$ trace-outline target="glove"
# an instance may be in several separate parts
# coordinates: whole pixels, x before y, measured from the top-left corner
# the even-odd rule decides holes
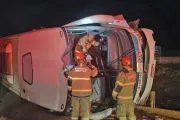
[[[100,43],[98,42],[96,42],[95,46],[99,46]]]
[[[117,95],[112,94],[113,99],[116,100],[117,99]]]
[[[89,63],[92,59],[92,58],[89,54],[86,56],[86,59]]]

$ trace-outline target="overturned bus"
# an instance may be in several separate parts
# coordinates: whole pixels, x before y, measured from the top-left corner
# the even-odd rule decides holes
[[[85,35],[87,30],[92,30],[98,33],[96,40],[103,37],[104,39],[99,46],[90,48],[89,53],[93,58],[92,62],[99,70],[98,76],[92,79],[92,83],[93,91],[92,95],[93,103],[97,103],[97,101],[101,100],[103,104],[109,104],[108,100],[111,96],[112,90],[113,90],[117,74],[122,70],[121,58],[124,56],[129,56],[132,60],[132,67],[137,73],[137,81],[135,86],[134,101],[137,105],[145,105],[150,93],[152,87],[156,62],[154,56],[154,52],[155,42],[153,38],[153,31],[145,28],[138,28],[126,22],[122,15],[115,16],[107,15],[94,15],[72,22],[61,27],[49,28],[44,28],[39,30],[35,30],[24,33],[14,35],[0,38],[0,78],[3,85],[4,85],[21,97],[40,106],[59,112],[69,112],[71,107],[70,97],[67,91],[67,79],[64,74],[63,70],[64,66],[68,68],[74,65],[74,48],[80,38]]]

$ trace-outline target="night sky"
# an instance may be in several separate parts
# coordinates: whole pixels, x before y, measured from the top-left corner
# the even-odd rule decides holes
[[[46,27],[54,27],[63,25],[81,18],[97,14],[105,14],[114,15],[123,14],[127,21],[131,21],[135,20],[139,18],[140,20],[140,27],[148,28],[154,30],[154,37],[156,41],[156,44],[169,49],[180,49],[179,45],[180,43],[179,34],[180,20],[178,11],[180,11],[180,7],[177,0],[146,0],[149,2],[144,2],[145,0],[85,0],[0,0],[0,36],[5,36],[14,34],[28,31],[33,29],[37,29],[41,26]],[[134,1],[139,1],[135,3]]]

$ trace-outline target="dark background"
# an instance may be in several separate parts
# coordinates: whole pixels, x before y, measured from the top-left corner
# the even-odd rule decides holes
[[[154,30],[154,37],[156,41],[156,45],[162,46],[163,48],[179,50],[180,49],[179,44],[180,44],[179,33],[180,22],[179,13],[179,7],[178,0],[119,0],[0,0],[0,36],[5,36],[14,34],[28,31],[33,29],[37,29],[41,26],[46,27],[51,27],[60,26],[76,20],[85,17],[92,15],[99,14],[107,14],[112,15],[123,14],[127,21],[131,21],[135,20],[139,18],[140,20],[140,27],[148,28]]]

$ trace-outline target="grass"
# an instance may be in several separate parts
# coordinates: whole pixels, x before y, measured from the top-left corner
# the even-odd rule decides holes
[[[156,91],[156,95],[157,107],[172,109],[176,110],[180,110],[180,88],[179,90],[180,84],[180,64],[172,64],[160,65],[160,64],[156,66],[156,71],[153,85],[153,89]]]

